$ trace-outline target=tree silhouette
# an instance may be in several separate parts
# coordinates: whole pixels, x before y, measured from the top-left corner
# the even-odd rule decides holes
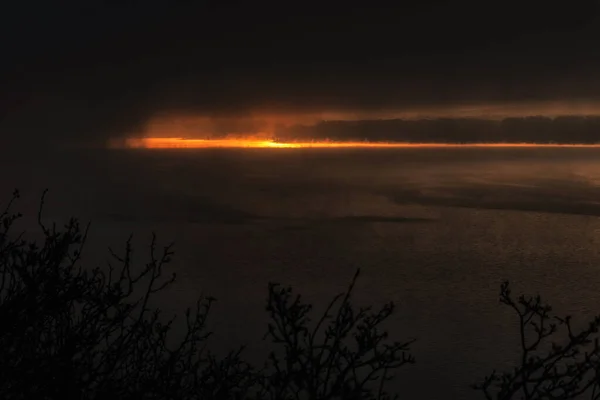
[[[581,398],[596,399],[600,398],[600,374],[600,349],[598,345],[598,330],[600,326],[600,317],[596,317],[580,331],[573,330],[571,316],[561,317],[551,314],[552,309],[550,305],[543,303],[539,295],[534,297],[522,295],[514,299],[507,281],[501,285],[500,302],[513,310],[518,318],[520,356],[518,364],[510,371],[499,373],[494,371],[473,387],[483,393],[487,399],[507,400],[512,399],[568,399]]]
[[[81,255],[90,225],[82,228],[76,219],[71,219],[61,230],[54,224],[48,228],[42,221],[45,191],[38,214],[38,224],[43,234],[41,244],[26,238],[25,232],[17,233],[15,225],[21,215],[11,211],[20,194],[16,191],[0,217],[0,399],[239,399],[243,398],[298,399],[358,399],[389,398],[384,387],[393,370],[415,360],[407,353],[410,343],[388,342],[387,333],[379,327],[393,312],[393,304],[387,304],[377,311],[367,308],[354,309],[349,300],[358,272],[346,293],[335,298],[313,328],[308,327],[310,306],[293,297],[291,289],[274,284],[269,285],[267,308],[271,320],[267,335],[276,347],[263,368],[257,368],[242,359],[242,349],[236,349],[219,358],[210,351],[206,323],[214,298],[202,297],[185,313],[183,338],[174,341],[172,331],[176,317],[165,319],[159,308],[151,307],[151,298],[174,282],[175,275],[165,278],[163,273],[173,254],[171,244],[159,249],[154,234],[149,247],[149,261],[139,269],[133,265],[131,239],[127,241],[123,255],[110,250],[111,260],[107,268],[86,268],[81,265]]]
[[[149,250],[149,262],[137,271],[133,267],[131,241],[127,242],[124,256],[111,251],[112,259],[107,271],[99,268],[85,269],[79,263],[88,228],[82,230],[77,220],[71,219],[62,230],[44,225],[41,219],[43,200],[37,219],[44,236],[42,245],[25,240],[23,234],[11,235],[14,223],[21,215],[11,213],[10,208],[19,195],[16,191],[6,210],[1,214],[2,226],[0,234],[0,393],[2,398],[115,398],[218,398],[223,391],[232,395],[244,389],[253,376],[250,367],[239,359],[239,352],[232,352],[222,359],[218,359],[205,348],[210,333],[206,331],[206,321],[214,298],[200,298],[194,309],[188,309],[185,316],[186,332],[178,344],[169,346],[169,335],[174,319],[164,320],[158,308],[149,308],[149,301],[152,296],[174,282],[175,276],[163,279],[163,270],[173,254],[171,245],[158,250],[154,235]]]
[[[412,341],[388,343],[387,332],[379,330],[380,326],[393,312],[395,304],[389,303],[375,311],[370,307],[356,309],[350,302],[352,290],[359,275],[357,271],[347,291],[334,297],[314,326],[309,327],[312,305],[303,303],[300,296],[293,296],[290,288],[282,288],[276,284],[270,284],[267,308],[270,318],[267,336],[274,343],[283,347],[282,355],[272,351],[269,357],[268,391],[270,399],[293,399],[297,398],[320,399],[386,399],[391,397],[385,390],[385,383],[392,378],[390,372],[406,364],[414,363],[414,358],[408,351]]]

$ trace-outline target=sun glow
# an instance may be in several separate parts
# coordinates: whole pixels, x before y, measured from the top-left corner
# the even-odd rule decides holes
[[[345,142],[325,141],[281,142],[273,140],[259,139],[191,139],[172,137],[161,138],[155,137],[153,138],[129,138],[119,142],[110,142],[109,147],[116,148],[159,149],[192,149],[215,148],[268,148],[279,149],[302,148],[399,148],[422,147],[428,148],[439,147],[600,147],[600,144],[547,144],[525,143],[473,143],[469,144],[429,143],[370,142]]]

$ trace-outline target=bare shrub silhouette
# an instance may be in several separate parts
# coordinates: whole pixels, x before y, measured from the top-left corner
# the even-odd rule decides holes
[[[559,399],[563,400],[579,398],[596,399],[600,398],[600,348],[598,344],[598,330],[600,326],[600,317],[596,317],[579,331],[575,331],[572,325],[570,316],[560,317],[552,314],[552,307],[544,303],[539,295],[533,297],[521,295],[516,299],[512,295],[508,281],[501,285],[500,302],[513,310],[518,318],[520,357],[519,363],[510,371],[500,373],[494,371],[473,387],[483,393],[487,399]]]
[[[206,321],[214,298],[201,298],[193,309],[188,309],[185,316],[186,332],[178,344],[169,346],[169,335],[174,319],[163,320],[159,308],[149,308],[150,297],[173,283],[175,276],[163,279],[163,269],[173,254],[171,246],[167,246],[158,251],[154,235],[150,244],[149,262],[136,272],[132,265],[132,248],[129,240],[122,257],[111,251],[113,261],[106,272],[99,268],[85,270],[79,263],[88,228],[82,229],[77,220],[71,219],[62,230],[44,225],[41,218],[43,200],[37,217],[44,236],[42,245],[23,239],[23,234],[11,235],[11,230],[20,215],[11,213],[11,206],[18,196],[16,191],[6,210],[1,214],[0,249],[0,395],[3,399],[22,398],[155,398],[176,399],[199,398],[222,398],[223,392],[232,397],[249,387],[253,377],[252,368],[241,360],[237,351],[219,360],[205,348],[210,333],[206,331]]]
[[[110,250],[112,260],[107,269],[82,267],[80,259],[90,225],[83,227],[73,218],[61,229],[44,225],[42,219],[45,191],[38,214],[38,223],[44,238],[38,243],[15,231],[15,222],[22,216],[11,211],[19,195],[16,191],[0,218],[0,399],[232,399],[251,398],[294,399],[389,398],[384,388],[391,371],[414,360],[407,352],[410,343],[387,343],[387,333],[379,327],[393,312],[393,304],[387,304],[377,311],[366,308],[355,309],[350,303],[350,295],[358,272],[346,293],[335,298],[313,328],[308,328],[310,306],[292,297],[292,289],[270,284],[267,307],[271,320],[267,335],[276,347],[263,368],[257,369],[242,359],[242,348],[218,357],[208,349],[210,333],[205,325],[215,298],[201,297],[194,308],[188,309],[183,322],[185,333],[180,341],[172,338],[175,316],[165,320],[159,308],[149,306],[152,297],[174,282],[175,275],[165,278],[163,273],[173,254],[171,245],[159,249],[154,235],[149,250],[149,261],[138,270],[133,266],[131,239],[127,241],[123,255]],[[337,303],[337,311],[331,314]]]
[[[267,310],[270,316],[267,337],[284,350],[279,354],[275,351],[270,354],[268,366],[267,383],[269,398],[276,399],[386,399],[391,397],[385,390],[385,383],[392,378],[390,372],[406,364],[414,363],[414,357],[408,352],[411,342],[387,342],[388,333],[380,329],[381,325],[394,311],[394,303],[387,303],[377,311],[370,307],[355,309],[350,301],[352,291],[359,275],[357,271],[347,291],[334,297],[316,323],[310,328],[310,316],[313,306],[302,302],[301,295],[293,296],[291,288],[283,288],[276,284],[270,284]]]

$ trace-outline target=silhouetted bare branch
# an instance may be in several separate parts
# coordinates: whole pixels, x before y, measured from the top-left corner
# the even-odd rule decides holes
[[[357,271],[346,292],[335,297],[311,330],[310,326],[312,306],[302,302],[301,295],[294,296],[291,289],[275,284],[270,284],[267,308],[271,322],[266,336],[282,348],[279,355],[275,350],[269,355],[268,392],[270,399],[381,399],[390,397],[384,389],[386,381],[390,379],[392,371],[406,364],[414,363],[414,357],[408,352],[412,340],[404,342],[388,342],[387,332],[380,330],[380,325],[393,313],[394,305],[390,303],[375,311],[371,307],[354,308],[349,300],[360,271]]]
[[[501,285],[500,302],[513,310],[518,319],[520,356],[517,365],[510,371],[499,373],[494,371],[473,388],[482,392],[487,399],[553,399],[598,398],[598,372],[600,357],[597,334],[600,326],[600,317],[596,317],[582,330],[575,332],[571,323],[571,316],[559,317],[551,314],[552,307],[543,303],[539,295],[534,297],[520,296],[514,300],[507,281]]]

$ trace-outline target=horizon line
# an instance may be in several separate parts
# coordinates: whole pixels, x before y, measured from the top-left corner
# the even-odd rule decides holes
[[[154,137],[152,138],[129,138],[122,140],[110,140],[107,145],[112,149],[197,149],[220,148],[261,148],[284,149],[319,148],[445,148],[467,147],[510,148],[525,148],[529,147],[552,148],[566,147],[577,148],[600,148],[600,143],[594,143],[518,142],[481,142],[463,143],[441,142],[407,142],[379,141],[375,142],[365,141],[337,141],[327,140],[279,141],[271,139],[255,139],[251,138],[245,139],[196,139],[177,137]]]

